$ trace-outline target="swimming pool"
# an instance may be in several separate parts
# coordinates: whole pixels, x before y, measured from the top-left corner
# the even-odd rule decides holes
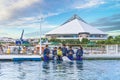
[[[17,62],[4,62],[0,61],[0,80],[120,80],[120,61],[118,60],[86,60],[79,62],[75,61],[71,63],[67,62],[55,62],[51,61],[48,63],[42,61],[38,62],[33,61]]]

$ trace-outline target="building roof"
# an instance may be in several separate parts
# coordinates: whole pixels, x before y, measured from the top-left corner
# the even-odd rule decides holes
[[[90,25],[80,18],[79,16],[75,15],[73,17],[68,20],[60,26],[57,28],[47,33],[46,34],[46,35],[57,34],[77,34],[86,32],[92,34],[106,34],[106,33]]]

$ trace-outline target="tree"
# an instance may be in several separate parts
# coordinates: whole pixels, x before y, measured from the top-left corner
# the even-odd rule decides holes
[[[57,42],[61,43],[61,40],[59,39],[50,39],[49,42]]]
[[[91,41],[86,38],[83,38],[81,41],[82,44],[86,44],[90,42]]]
[[[108,39],[109,40],[113,39],[113,36],[109,36]]]
[[[98,42],[97,40],[97,44],[105,44],[105,40],[99,40]]]
[[[120,44],[120,34],[118,37],[117,35],[114,39],[115,42],[119,44]]]
[[[64,44],[80,44],[80,43],[79,39],[65,39],[67,40],[63,39],[65,40],[56,39],[52,39],[48,41],[51,42],[58,42]]]

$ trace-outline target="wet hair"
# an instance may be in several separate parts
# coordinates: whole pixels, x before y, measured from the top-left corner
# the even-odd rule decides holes
[[[84,50],[83,49],[81,45],[80,46],[79,45],[80,49]]]
[[[72,48],[72,46],[68,47],[71,48]]]
[[[63,46],[66,46],[64,43]]]
[[[57,48],[61,50],[61,47]]]
[[[48,47],[48,45],[44,46],[47,47]]]
[[[57,47],[54,47],[54,49],[57,49]]]

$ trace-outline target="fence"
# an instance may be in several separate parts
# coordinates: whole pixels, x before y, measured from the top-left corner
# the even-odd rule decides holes
[[[109,45],[88,45],[84,44],[80,46],[84,47],[83,48],[85,54],[120,54],[120,45],[119,44]],[[18,54],[22,55],[26,54],[24,55],[29,54],[36,54],[34,55],[38,54],[37,55],[39,54],[39,49],[37,49],[34,47],[28,47],[27,49],[21,48],[21,50],[19,50],[19,47],[14,47],[10,48],[10,52],[8,49],[9,48],[1,48],[0,46],[0,54],[16,54],[14,55]],[[69,46],[73,46],[74,51],[76,52],[76,51],[79,47],[79,45],[67,45]],[[51,50],[52,52],[53,47],[49,49]]]
[[[120,52],[120,45],[116,44],[117,45],[106,45],[106,53],[109,54],[119,54]]]
[[[109,43],[109,45],[105,45],[101,44],[102,45],[98,44],[100,45],[95,44],[97,45],[89,45],[84,44],[80,45],[83,46],[84,53],[89,54],[120,54],[120,44],[114,44],[110,45]],[[79,45],[75,45],[73,46],[78,48]],[[72,46],[74,45],[70,45],[68,46]]]

